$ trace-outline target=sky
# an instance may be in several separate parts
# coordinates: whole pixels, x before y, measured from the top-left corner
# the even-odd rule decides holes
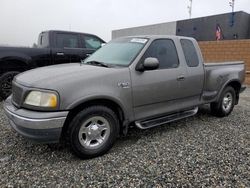
[[[38,34],[42,31],[55,29],[58,30],[68,30],[95,34],[107,41],[111,40],[111,32],[112,30],[139,26],[187,19],[189,18],[188,10],[189,0],[103,0],[18,0],[0,0],[0,44],[23,46],[30,46],[37,41]],[[192,18],[201,17],[210,15],[226,13],[231,11],[231,7],[229,5],[229,0],[193,0],[192,14]],[[250,14],[250,0],[235,0],[235,11],[244,11]]]

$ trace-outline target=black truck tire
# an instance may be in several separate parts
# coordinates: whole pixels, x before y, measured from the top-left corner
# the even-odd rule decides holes
[[[71,148],[76,155],[81,158],[86,159],[95,157],[100,156],[104,154],[109,150],[110,150],[114,143],[116,139],[119,132],[119,122],[117,116],[114,111],[113,111],[107,107],[98,105],[96,106],[91,106],[86,108],[78,113],[73,119],[69,127],[69,139]]]
[[[236,94],[235,89],[230,86],[227,86],[222,92],[218,101],[210,104],[211,112],[214,116],[220,117],[224,117],[229,115],[232,111],[234,107],[236,98]]]
[[[0,97],[1,99],[5,99],[11,94],[12,90],[12,81],[15,76],[21,72],[15,71],[10,71],[8,72],[7,72],[1,75],[0,80]]]

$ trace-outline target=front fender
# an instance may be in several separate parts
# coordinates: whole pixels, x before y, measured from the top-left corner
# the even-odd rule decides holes
[[[89,96],[85,96],[75,101],[71,104],[69,104],[66,108],[66,110],[71,110],[77,107],[78,106],[88,102],[100,100],[110,101],[114,103],[118,106],[119,106],[122,111],[123,111],[124,117],[126,119],[130,121],[132,121],[133,117],[133,113],[132,106],[126,104],[117,97],[108,95],[87,95]]]

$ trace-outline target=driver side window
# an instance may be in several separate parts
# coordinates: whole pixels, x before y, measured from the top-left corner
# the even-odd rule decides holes
[[[142,61],[149,57],[157,58],[159,62],[159,69],[163,69],[176,68],[179,66],[179,61],[177,51],[175,45],[173,41],[169,39],[158,39],[154,41],[153,41],[145,53],[142,59]]]

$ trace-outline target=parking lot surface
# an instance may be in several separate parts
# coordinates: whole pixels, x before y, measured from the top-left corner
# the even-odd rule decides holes
[[[0,187],[10,186],[31,187],[35,186],[66,187],[70,186],[79,187],[136,187],[140,186],[151,187],[205,187],[209,186],[228,187],[250,187],[250,87],[241,96],[239,105],[237,105],[231,115],[225,118],[217,118],[210,115],[209,107],[205,106],[201,107],[197,115],[193,117],[147,130],[139,130],[135,128],[130,129],[127,137],[119,138],[114,146],[109,153],[101,157],[89,160],[81,160],[71,154],[69,147],[61,144],[45,145],[40,145],[32,143],[23,138],[13,131],[10,127],[3,112],[2,103],[0,103]]]

